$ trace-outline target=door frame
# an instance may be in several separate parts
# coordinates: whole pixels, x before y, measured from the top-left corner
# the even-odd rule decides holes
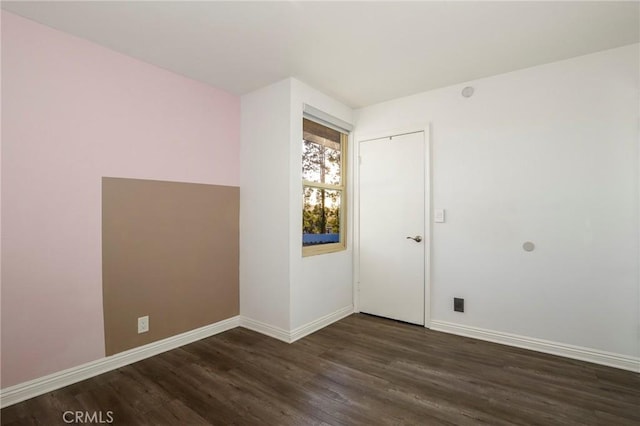
[[[353,144],[353,199],[353,298],[354,312],[360,312],[359,299],[360,263],[360,177],[359,169],[360,163],[360,143],[376,139],[386,138],[405,134],[423,132],[425,145],[424,174],[425,205],[424,207],[425,217],[424,232],[425,250],[424,275],[425,279],[424,286],[424,327],[431,328],[431,280],[432,264],[431,260],[432,246],[432,186],[431,123],[425,124],[376,132],[354,132]]]

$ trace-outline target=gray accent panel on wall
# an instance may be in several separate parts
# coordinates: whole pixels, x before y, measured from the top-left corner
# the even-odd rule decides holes
[[[106,355],[110,355],[229,318],[239,314],[239,187],[104,177],[102,183],[103,299]],[[149,331],[140,335],[137,331],[137,318],[149,315]]]

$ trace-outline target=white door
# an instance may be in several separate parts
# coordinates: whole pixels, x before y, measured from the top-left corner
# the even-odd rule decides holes
[[[359,311],[416,324],[424,324],[425,294],[425,195],[425,142],[424,131],[408,134],[359,142],[360,164],[359,179]]]

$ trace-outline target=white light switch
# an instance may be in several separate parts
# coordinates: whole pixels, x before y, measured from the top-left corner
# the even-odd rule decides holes
[[[444,223],[445,221],[445,210],[443,209],[434,209],[434,222],[439,223]]]

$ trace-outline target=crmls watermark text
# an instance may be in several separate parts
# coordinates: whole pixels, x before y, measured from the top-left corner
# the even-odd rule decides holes
[[[82,424],[86,423],[111,424],[114,420],[112,411],[105,411],[107,412],[97,411],[92,412],[84,411],[65,411],[62,416],[64,422],[68,424]]]

